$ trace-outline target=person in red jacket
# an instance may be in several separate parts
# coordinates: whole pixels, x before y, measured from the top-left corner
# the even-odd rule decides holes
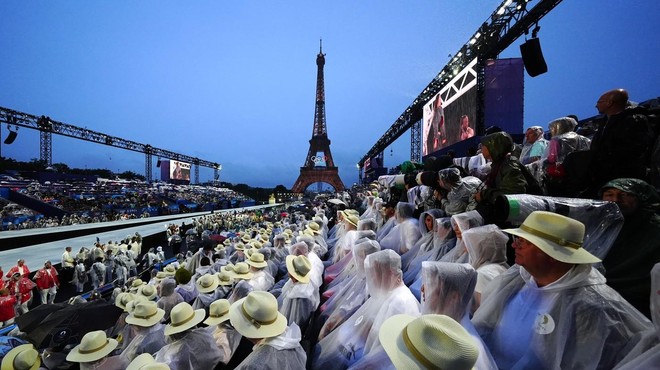
[[[29,311],[28,307],[32,299],[32,289],[37,285],[26,277],[28,276],[22,276],[17,272],[13,274],[11,279],[8,283],[8,288],[11,296],[16,296],[18,302],[18,306],[16,310],[19,316]]]
[[[41,304],[52,304],[60,284],[58,278],[58,274],[56,270],[52,265],[51,261],[46,261],[44,264],[44,268],[38,270],[33,279],[36,283],[41,297]]]
[[[6,276],[7,278],[11,278],[14,274],[18,272],[21,276],[25,276],[27,277],[30,273],[30,272],[29,268],[25,265],[25,261],[22,259],[17,260],[17,265],[11,267]]]
[[[0,288],[0,328],[8,325],[13,324],[16,313],[15,311],[16,297],[10,294],[9,289],[5,288]]]

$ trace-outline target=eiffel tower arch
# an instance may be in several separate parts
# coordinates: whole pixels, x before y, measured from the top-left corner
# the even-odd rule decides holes
[[[326,183],[332,186],[336,192],[342,191],[346,188],[339,176],[337,167],[335,166],[330,149],[330,140],[327,134],[325,110],[324,75],[325,54],[322,53],[322,43],[316,60],[317,68],[317,77],[316,100],[314,121],[312,138],[309,141],[310,145],[304,166],[300,168],[300,174],[291,191],[302,194],[309,185],[320,182]]]

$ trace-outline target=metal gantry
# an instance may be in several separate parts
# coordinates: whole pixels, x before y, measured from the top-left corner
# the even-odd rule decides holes
[[[395,121],[358,163],[361,167],[367,159],[375,156],[384,150],[396,140],[414,124],[422,119],[424,105],[455,77],[463,68],[476,58],[478,58],[477,77],[483,84],[483,61],[495,58],[519,37],[528,32],[529,28],[535,24],[537,28],[540,20],[563,0],[541,0],[531,9],[527,10],[528,4],[533,0],[505,0],[500,5],[465,44],[456,52],[451,60],[423,90]],[[483,129],[483,108],[478,107],[477,128]],[[483,105],[483,88],[478,93],[478,104]],[[411,161],[420,156],[411,147]],[[411,137],[411,144],[421,141],[421,137]],[[421,135],[421,131],[413,130],[412,135]]]
[[[13,110],[8,108],[0,107],[0,123],[32,129],[40,131],[40,159],[45,162],[48,166],[52,165],[52,134],[56,134],[136,152],[145,153],[145,176],[148,181],[152,181],[152,156],[187,162],[195,165],[194,179],[195,183],[199,183],[199,170],[200,166],[214,169],[214,176],[218,177],[215,171],[221,170],[221,164],[178,153],[129,140],[116,137],[95,131],[57,121],[45,116],[38,116]]]

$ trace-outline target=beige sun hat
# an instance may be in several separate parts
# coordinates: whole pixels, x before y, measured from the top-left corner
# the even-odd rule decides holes
[[[288,271],[295,279],[301,283],[309,283],[310,279],[310,271],[312,267],[311,263],[307,257],[303,255],[296,256],[292,255],[286,255],[286,266]]]
[[[219,324],[229,319],[229,314],[230,304],[227,299],[220,299],[211,303],[209,307],[209,317],[203,323],[210,326]]]
[[[231,275],[227,272],[225,271],[221,271],[215,274],[219,283],[219,285],[224,286],[231,286],[233,283],[233,279]]]
[[[157,282],[155,283],[160,283],[163,279],[167,278],[169,275],[163,271],[158,271],[154,279]]]
[[[228,264],[222,267],[220,272],[224,272],[228,275],[233,279],[234,277],[234,273],[235,265],[231,263],[228,263]]]
[[[139,287],[136,294],[143,297],[147,300],[153,300],[156,298],[157,294],[157,290],[155,286],[153,285],[146,284]]]
[[[239,251],[243,251],[245,248],[245,244],[242,242],[238,242],[235,247],[235,249]]]
[[[126,370],[170,370],[170,368],[167,364],[158,362],[153,358],[151,354],[147,353],[144,353],[132,359],[134,360],[127,366]]]
[[[250,272],[249,265],[245,262],[238,262],[234,267],[233,275],[234,279],[248,280],[252,278],[254,273]]]
[[[248,234],[244,234],[241,238],[241,243],[242,241],[245,245],[246,244],[251,242],[251,239]]]
[[[146,298],[140,295],[134,295],[133,298],[135,299],[130,300],[126,305],[124,311],[130,313],[128,314],[132,313],[135,307],[139,302],[143,302],[148,300]]]
[[[545,211],[534,211],[528,216],[520,227],[516,229],[506,229],[502,231],[524,238],[549,256],[558,261],[571,264],[588,264],[600,262],[602,261],[590,253],[583,248],[583,242],[585,231],[585,227],[583,223],[565,216]]]
[[[1,370],[38,370],[41,364],[39,353],[32,344],[24,344],[13,348],[6,354],[2,360],[1,366]]]
[[[115,300],[115,305],[120,308],[124,310],[126,310],[126,304],[134,299],[134,295],[132,293],[124,292],[123,292],[118,294]]]
[[[359,217],[355,215],[351,214],[347,214],[344,219],[349,223],[356,227],[356,229],[359,221]]]
[[[197,290],[201,293],[209,293],[214,291],[217,287],[219,282],[215,274],[205,274],[200,277],[196,280],[196,284]]]
[[[248,296],[235,302],[230,308],[229,316],[232,326],[242,335],[247,338],[268,338],[278,336],[286,330],[287,324],[287,318],[278,312],[278,305],[277,300],[271,293],[263,291],[253,291],[248,294]]]
[[[137,301],[131,313],[125,319],[126,323],[143,327],[150,327],[158,323],[163,319],[165,312],[163,309],[158,308],[157,303],[153,301]]]
[[[432,369],[441,369],[464,370],[472,369],[479,355],[479,351],[474,339],[458,322],[445,315],[424,315],[418,318],[409,315],[401,314],[390,317],[383,323],[379,332],[380,341],[387,354],[397,369],[421,370]]]
[[[231,240],[228,238],[224,240],[222,244],[226,247],[231,245]]]
[[[317,222],[313,221],[312,221],[308,223],[306,229],[311,231],[314,235],[318,235],[321,233],[320,226]]]
[[[185,302],[181,302],[172,308],[170,315],[171,323],[165,326],[164,333],[167,336],[182,332],[195,326],[204,320],[205,316],[205,310],[203,309],[193,310],[192,306]]]
[[[133,280],[129,289],[130,292],[132,293],[136,293],[139,287],[140,287],[145,284],[147,284],[144,281],[138,278]]]
[[[175,274],[176,273],[176,269],[174,265],[172,264],[166,265],[163,271],[169,277],[173,277]]]
[[[259,252],[253,252],[248,260],[245,261],[247,264],[256,268],[264,268],[268,266],[268,263],[266,262],[263,254]]]
[[[83,363],[96,361],[110,354],[118,345],[118,341],[112,338],[107,338],[106,333],[101,330],[89,332],[83,336],[81,343],[72,349],[66,357],[66,360],[70,362],[81,362]]]

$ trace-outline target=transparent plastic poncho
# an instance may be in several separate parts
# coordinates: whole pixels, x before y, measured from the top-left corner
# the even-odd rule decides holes
[[[468,264],[461,264],[445,262],[423,262],[422,269],[424,292],[422,296],[422,314],[441,314],[451,317],[462,325],[471,335],[479,349],[479,355],[474,369],[481,370],[497,369],[495,363],[488,349],[483,342],[469,319],[469,315],[474,288],[477,280],[477,273],[473,267]]]
[[[510,267],[506,262],[506,247],[509,237],[496,226],[492,224],[469,229],[462,234],[462,239],[469,255],[469,264],[476,269],[478,275],[477,284],[474,291],[481,294],[488,284],[497,276]]]
[[[222,358],[222,354],[217,346],[213,337],[207,328],[199,328],[189,330],[182,334],[178,339],[167,345],[157,352],[154,357],[157,362],[165,363],[173,370],[186,370],[190,369],[211,370],[219,363]]]
[[[485,223],[482,217],[476,210],[463,213],[451,216],[452,227],[460,229],[461,233],[475,227],[481,226]],[[464,263],[468,261],[467,251],[464,246],[464,243],[461,238],[458,238],[456,247],[441,258],[441,261],[446,262],[451,262]]]
[[[300,344],[301,339],[301,329],[295,324],[289,324],[285,332],[278,336],[264,339],[253,347],[253,352],[248,355],[235,369],[240,370],[275,369],[280,370],[297,370],[305,368],[307,357],[305,352]]]
[[[418,221],[418,226],[421,236],[413,246],[406,252],[401,255],[402,263],[402,270],[405,272],[408,268],[410,262],[420,254],[423,254],[429,251],[433,248],[433,244],[435,224],[436,219],[444,216],[444,211],[437,209],[431,209],[433,210],[426,211],[421,214]],[[432,227],[429,229],[426,224],[426,217],[429,216],[432,220]]]
[[[414,297],[401,281],[400,256],[391,250],[384,250],[368,255],[364,262],[367,284],[367,290],[370,297],[351,317],[326,337],[319,341],[315,349],[313,365],[313,369],[344,369],[357,361],[372,350],[376,350],[380,345],[378,338],[378,331],[382,322],[392,315],[403,313],[418,316],[419,312],[419,305]]]
[[[412,284],[415,280],[421,276],[421,265],[423,261],[434,260],[439,255],[441,256],[448,252],[454,244],[449,242],[448,238],[453,238],[453,231],[449,217],[443,217],[434,219],[434,228],[431,236],[432,240],[430,245],[427,244],[425,248],[419,250],[417,255],[410,261],[407,268],[404,272],[403,277],[404,283],[408,285]],[[441,251],[444,247],[445,251]]]

